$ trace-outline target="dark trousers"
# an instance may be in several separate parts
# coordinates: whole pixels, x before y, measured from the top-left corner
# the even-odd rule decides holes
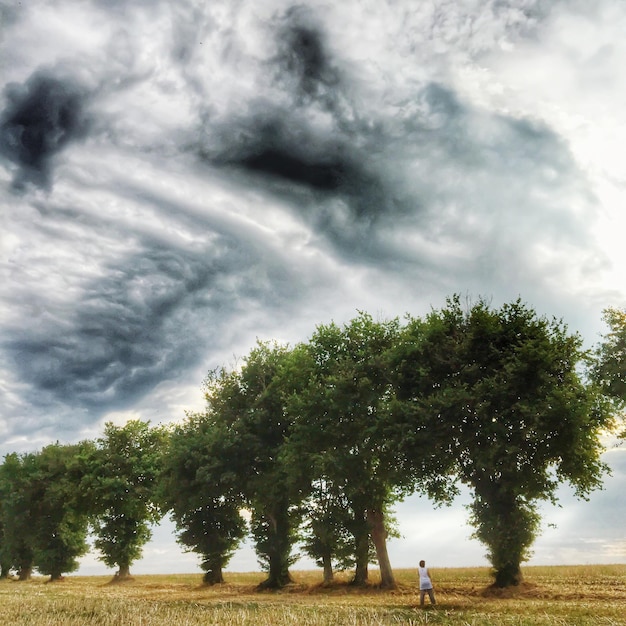
[[[434,596],[434,591],[431,587],[430,589],[426,589],[420,590],[420,605],[422,606],[424,605],[425,595],[428,594],[431,604],[436,604],[435,595]]]

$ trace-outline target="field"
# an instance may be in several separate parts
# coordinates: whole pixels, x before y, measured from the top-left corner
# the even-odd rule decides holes
[[[515,590],[497,593],[489,589],[489,571],[485,568],[457,569],[435,569],[431,571],[437,596],[437,606],[420,608],[415,570],[397,570],[398,590],[382,591],[374,585],[364,589],[352,588],[340,580],[332,587],[322,587],[320,572],[294,572],[295,584],[279,592],[256,592],[255,587],[264,577],[260,574],[229,573],[227,584],[212,587],[202,586],[200,574],[143,576],[125,584],[110,584],[111,577],[67,577],[64,582],[48,584],[45,578],[36,577],[29,582],[0,581],[0,615],[3,623],[35,626],[52,625],[85,626],[89,624],[110,626],[195,625],[239,625],[272,626],[295,625],[350,626],[446,624],[478,625],[603,625],[626,624],[626,565],[530,567],[524,569],[525,583]]]

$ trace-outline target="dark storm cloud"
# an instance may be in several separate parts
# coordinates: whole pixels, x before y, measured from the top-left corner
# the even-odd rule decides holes
[[[295,80],[297,93],[303,100],[316,99],[331,108],[335,101],[335,93],[339,83],[339,73],[333,65],[331,56],[327,50],[324,34],[315,21],[310,10],[303,7],[294,7],[286,12],[284,19],[285,25],[278,30],[278,54],[275,60],[281,72],[279,80],[285,80],[288,76]]]
[[[306,119],[289,118],[286,111],[281,120],[278,114],[268,118],[262,116],[238,122],[239,132],[235,131],[236,143],[231,143],[213,162],[218,165],[229,166],[255,174],[263,175],[267,181],[274,181],[274,187],[287,193],[303,186],[314,193],[344,195],[351,198],[355,215],[360,216],[368,212],[367,202],[359,202],[359,195],[376,186],[375,176],[367,171],[350,144],[342,138],[334,139],[321,134],[316,136],[311,128],[307,126]],[[232,135],[230,129],[223,136]],[[292,184],[280,186],[281,182]]]
[[[87,130],[87,119],[84,108],[86,93],[79,85],[69,80],[60,78],[43,71],[38,71],[22,84],[8,84],[4,89],[5,107],[0,116],[0,153],[19,167],[13,182],[18,188],[28,181],[44,187],[48,184],[53,159],[67,144],[84,136]]]
[[[22,379],[34,387],[32,404],[42,404],[42,392],[73,406],[109,410],[126,406],[162,381],[170,379],[195,366],[201,358],[206,358],[205,350],[208,341],[218,344],[225,320],[271,298],[277,307],[284,303],[281,285],[285,278],[280,267],[265,267],[262,276],[257,273],[258,261],[255,252],[226,237],[217,237],[209,249],[193,252],[157,245],[145,248],[139,253],[108,266],[102,278],[85,287],[81,298],[60,318],[46,318],[7,333],[4,346]]]

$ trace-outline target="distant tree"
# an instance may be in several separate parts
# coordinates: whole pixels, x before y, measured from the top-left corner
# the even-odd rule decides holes
[[[489,558],[495,570],[495,585],[501,587],[518,584],[521,579],[520,563],[527,559],[539,526],[538,501],[555,501],[557,485],[567,480],[580,498],[601,484],[601,477],[606,468],[600,457],[603,449],[598,436],[610,422],[610,415],[595,386],[584,382],[579,371],[584,358],[579,335],[570,335],[562,323],[541,318],[518,300],[495,311],[483,299],[465,311],[456,295],[441,310],[432,312],[425,320],[413,319],[407,325],[402,362],[398,366],[405,401],[416,421],[416,429],[428,433],[430,450],[440,451],[454,463],[453,468],[460,481],[473,491],[472,518],[476,537],[487,545]]]
[[[130,578],[130,565],[141,557],[143,546],[151,539],[151,525],[157,523],[162,516],[156,500],[156,493],[166,435],[163,428],[153,427],[141,420],[131,420],[123,426],[117,426],[110,422],[105,425],[103,436],[95,441],[95,445],[86,461],[87,467],[81,486],[82,493],[91,514],[92,531],[95,536],[94,546],[101,552],[100,558],[109,568],[117,567],[116,580],[122,581]]]
[[[396,340],[399,330],[398,320],[376,323],[368,314],[362,314],[342,328],[334,324],[320,325],[304,348],[306,356],[302,357],[301,371],[308,382],[304,388],[290,398],[290,409],[296,417],[288,443],[293,466],[297,463],[308,470],[313,481],[324,481],[326,493],[337,494],[348,505],[349,517],[347,527],[354,538],[353,551],[356,566],[354,582],[361,585],[367,581],[370,558],[370,539],[374,543],[383,587],[395,587],[395,581],[387,551],[386,540],[389,531],[384,514],[391,504],[398,499],[409,483],[396,454],[394,443],[386,437],[391,382],[386,356]],[[317,512],[325,511],[322,503]],[[338,512],[327,509],[334,517]],[[317,522],[314,510],[313,523]]]
[[[349,530],[352,516],[349,504],[340,490],[336,490],[332,484],[320,478],[311,480],[309,497],[303,502],[304,525],[301,538],[304,552],[310,557],[315,560],[317,565],[322,568],[324,584],[330,584],[334,579],[334,569],[346,570],[355,566],[353,537]]]
[[[3,510],[7,548],[12,565],[17,568],[21,580],[28,580],[34,566],[41,574],[50,575],[52,581],[61,580],[63,573],[71,572],[78,568],[78,558],[87,551],[87,516],[78,503],[77,497],[80,478],[77,472],[76,459],[89,444],[83,443],[74,445],[53,444],[45,447],[39,452],[20,455],[12,454],[6,456],[2,469]]]
[[[242,494],[241,479],[233,469],[232,465],[237,463],[236,442],[230,441],[229,432],[213,413],[209,411],[205,414],[189,414],[185,422],[175,427],[170,437],[163,463],[160,492],[164,510],[169,510],[176,525],[178,542],[201,555],[205,584],[224,583],[223,570],[246,532],[246,524],[240,512],[245,503]]]

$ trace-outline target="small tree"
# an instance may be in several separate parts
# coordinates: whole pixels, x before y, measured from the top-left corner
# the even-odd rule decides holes
[[[349,504],[341,492],[335,489],[333,484],[321,478],[311,480],[310,494],[303,504],[304,518],[305,522],[302,532],[303,551],[310,557],[316,560],[316,564],[323,569],[323,579],[325,584],[330,584],[334,579],[334,570],[338,568],[344,570],[355,566],[353,537],[348,530],[352,519]]]
[[[562,323],[541,318],[519,301],[494,310],[482,300],[465,312],[458,296],[454,296],[443,310],[433,312],[424,320],[414,319],[408,324],[404,358],[399,368],[407,402],[416,421],[416,429],[427,432],[437,458],[449,458],[460,481],[469,486],[474,494],[471,520],[476,529],[476,537],[487,545],[489,557],[495,570],[495,584],[500,587],[518,584],[521,579],[520,563],[527,559],[539,526],[538,501],[554,501],[556,489],[561,482],[568,481],[581,498],[597,487],[606,468],[600,458],[603,449],[599,439],[602,429],[610,424],[610,414],[596,387],[582,380],[579,369],[584,360],[580,336],[569,334]]]
[[[117,567],[116,580],[122,581],[130,578],[130,565],[141,556],[143,547],[151,538],[151,525],[158,522],[162,515],[156,502],[156,491],[166,432],[161,428],[152,428],[147,421],[131,420],[120,428],[109,422],[105,425],[104,436],[97,440],[90,456],[86,461],[88,468],[80,489],[89,504],[92,528],[95,538],[94,545],[101,553],[100,559],[109,567]]]

